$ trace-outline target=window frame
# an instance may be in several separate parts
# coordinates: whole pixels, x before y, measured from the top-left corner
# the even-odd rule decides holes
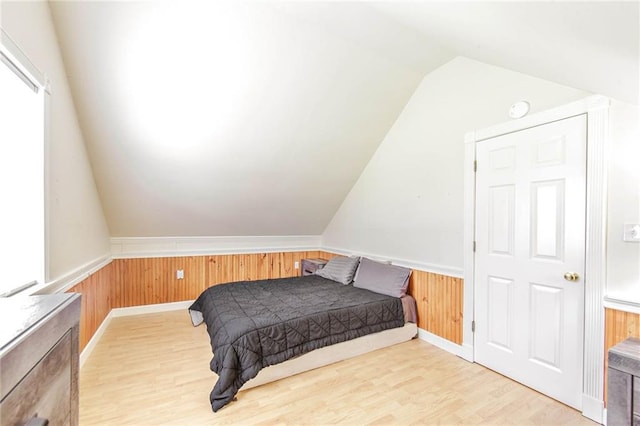
[[[49,178],[49,158],[51,89],[48,78],[31,62],[27,56],[11,38],[4,29],[0,27],[0,66],[5,66],[34,91],[37,95],[42,97],[43,106],[42,137],[42,159],[43,171],[42,193],[43,197],[42,204],[43,211],[41,216],[43,221],[42,226],[43,232],[39,244],[42,254],[42,263],[39,268],[40,272],[37,280],[14,287],[0,288],[0,298],[7,298],[20,294],[33,294],[47,286],[50,278],[49,271],[49,219],[48,210]]]

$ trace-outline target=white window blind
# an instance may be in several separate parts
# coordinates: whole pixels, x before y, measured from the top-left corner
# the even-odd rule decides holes
[[[36,81],[7,50],[0,47],[0,297],[7,297],[17,291],[34,283],[43,284],[45,277],[44,186],[44,143],[45,127],[44,92]]]

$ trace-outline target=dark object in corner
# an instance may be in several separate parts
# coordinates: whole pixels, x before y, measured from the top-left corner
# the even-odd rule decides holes
[[[640,339],[631,337],[609,349],[608,358],[607,385],[607,426],[630,425],[640,425]]]

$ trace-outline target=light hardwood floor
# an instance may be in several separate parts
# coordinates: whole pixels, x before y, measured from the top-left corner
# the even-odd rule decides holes
[[[457,424],[594,424],[576,411],[476,364],[469,363],[422,341],[415,340],[245,391],[239,392],[237,400],[215,414],[211,410],[208,397],[217,377],[209,369],[211,351],[205,327],[192,327],[186,310],[153,314],[114,318],[82,369],[80,377],[80,425],[152,425],[165,424],[188,425],[231,424],[386,424],[390,425]]]

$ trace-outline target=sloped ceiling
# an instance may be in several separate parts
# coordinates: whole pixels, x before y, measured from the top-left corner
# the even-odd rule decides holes
[[[374,7],[432,40],[436,40],[460,55],[591,92],[603,94],[629,103],[638,104],[640,65],[639,1],[553,1],[465,2],[453,1],[449,2],[375,3]]]
[[[455,57],[461,55],[586,90],[638,103],[638,3],[594,3],[374,2],[173,2],[51,2],[52,13],[99,191],[112,236],[320,235],[424,75]]]

